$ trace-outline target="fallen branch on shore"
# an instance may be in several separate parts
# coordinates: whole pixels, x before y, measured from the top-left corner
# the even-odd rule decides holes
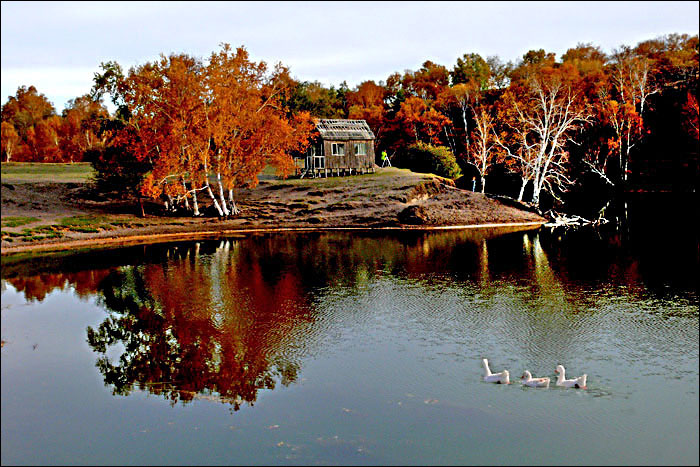
[[[606,223],[609,221],[601,216],[595,220],[590,220],[577,215],[568,215],[552,210],[548,210],[544,216],[551,221],[543,225],[545,227],[553,228],[562,227],[576,227],[588,225],[595,226],[601,225]]]

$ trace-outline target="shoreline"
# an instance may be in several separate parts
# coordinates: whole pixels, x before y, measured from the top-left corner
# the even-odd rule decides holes
[[[104,194],[97,192],[87,180],[82,183],[56,182],[48,172],[38,175],[33,182],[20,182],[4,175],[2,186],[2,258],[22,254],[187,240],[281,232],[330,232],[334,231],[399,232],[466,230],[500,232],[538,228],[548,221],[523,203],[457,188],[454,181],[429,174],[415,173],[407,169],[383,168],[372,174],[314,179],[263,179],[255,188],[241,189],[235,194],[240,212],[233,218],[222,219],[214,216],[213,208],[208,200],[200,200],[201,217],[194,217],[185,212],[166,213],[161,205],[152,201],[148,203],[145,216],[138,216],[133,200],[116,193]]]
[[[96,249],[113,246],[115,247],[163,243],[178,241],[192,241],[225,237],[233,235],[241,235],[267,233],[294,233],[351,231],[360,232],[372,232],[376,231],[391,232],[424,232],[444,230],[486,230],[497,235],[521,231],[537,230],[547,222],[534,220],[533,222],[517,222],[459,225],[433,226],[424,225],[418,226],[389,226],[381,227],[359,226],[296,227],[244,228],[234,229],[228,228],[200,231],[189,231],[183,230],[175,232],[163,233],[122,235],[111,237],[97,237],[56,242],[41,243],[37,242],[23,245],[3,246],[1,253],[3,259],[24,253],[46,253],[76,249]]]

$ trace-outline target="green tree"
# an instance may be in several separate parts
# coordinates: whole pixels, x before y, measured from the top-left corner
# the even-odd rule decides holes
[[[468,53],[457,59],[455,66],[450,74],[451,80],[453,86],[457,84],[474,82],[479,90],[485,90],[490,87],[491,75],[491,71],[489,63],[482,58],[479,54],[473,53]]]

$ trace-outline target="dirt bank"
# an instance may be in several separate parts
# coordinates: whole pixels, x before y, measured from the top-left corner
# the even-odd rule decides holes
[[[496,224],[544,223],[546,219],[514,203],[505,203],[482,194],[456,189],[452,182],[432,175],[415,173],[402,169],[389,168],[367,175],[321,179],[262,180],[256,188],[238,191],[237,198],[241,214],[235,218],[223,220],[213,217],[194,218],[188,215],[175,216],[162,214],[160,205],[153,203],[146,204],[147,217],[139,217],[134,201],[122,199],[118,196],[107,197],[96,194],[86,183],[18,182],[2,180],[2,254],[36,250],[64,249],[92,244],[143,241],[160,236],[176,238],[192,233],[207,235],[228,231],[272,229],[403,228],[426,228]],[[209,201],[200,197],[200,205],[205,212],[210,210]]]

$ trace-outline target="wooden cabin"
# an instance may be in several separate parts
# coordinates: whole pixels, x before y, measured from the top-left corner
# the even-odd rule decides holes
[[[317,134],[311,142],[304,158],[297,161],[302,177],[324,177],[367,173],[374,172],[375,163],[374,144],[375,137],[365,120],[331,119],[317,119],[315,122]]]

